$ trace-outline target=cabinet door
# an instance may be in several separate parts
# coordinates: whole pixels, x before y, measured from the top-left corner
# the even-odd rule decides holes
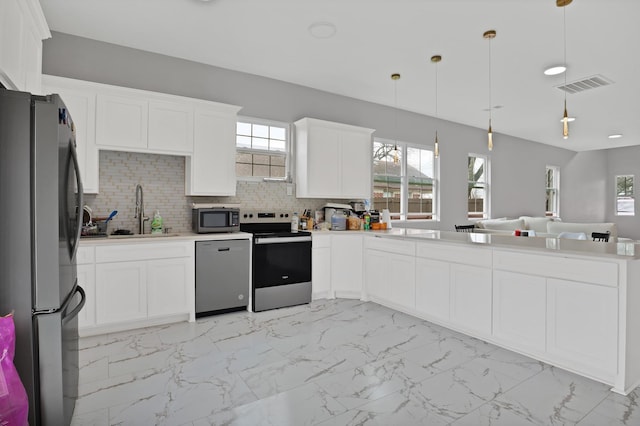
[[[386,253],[377,250],[367,249],[365,252],[364,266],[365,286],[366,292],[368,297],[375,301],[385,302],[391,300],[391,294],[388,269],[386,262]]]
[[[189,313],[188,300],[188,289],[189,277],[192,273],[194,266],[192,258],[181,258],[177,259],[166,259],[150,261],[147,264],[147,297],[148,317],[184,313]]]
[[[365,133],[345,130],[340,133],[341,138],[340,142],[341,154],[339,158],[340,162],[341,182],[340,192],[342,198],[367,199],[371,197],[372,190],[371,186],[372,182],[371,170],[372,164],[372,149],[371,136]]]
[[[387,285],[390,290],[389,300],[397,306],[411,310],[415,309],[415,257],[411,256],[387,253],[387,260],[383,264],[387,270]]]
[[[80,329],[87,327],[94,326],[96,322],[96,311],[95,266],[94,264],[77,265],[77,274],[78,284],[84,289],[86,298],[85,305],[78,315],[78,326]]]
[[[451,321],[459,327],[481,335],[491,336],[492,301],[492,269],[456,264],[451,264]]]
[[[84,191],[85,193],[94,194],[99,193],[99,155],[98,150],[95,144],[95,110],[96,106],[94,93],[88,90],[76,90],[63,87],[47,84],[46,88],[48,92],[59,93],[62,99],[70,113],[76,129],[76,135],[77,153]]]
[[[363,239],[361,235],[331,235],[331,284],[336,297],[357,298],[361,298],[363,285]]]
[[[148,110],[148,101],[122,95],[98,94],[97,101],[96,136],[96,144],[101,146],[116,147],[123,149],[141,150],[147,148]]]
[[[159,101],[149,101],[149,110],[148,148],[152,150],[185,153],[191,154],[193,150],[194,118],[193,106],[173,102]]]
[[[500,271],[495,271],[493,278],[493,333],[496,338],[503,340],[508,344],[520,349],[541,353],[545,351],[546,331],[546,278],[510,272]]]
[[[328,197],[337,196],[341,193],[341,170],[339,164],[342,154],[340,149],[339,134],[337,130],[323,127],[313,127],[309,131],[307,166],[307,195],[317,197],[324,196]]]
[[[547,326],[548,342],[547,347],[548,353],[568,366],[592,375],[603,380],[611,381],[617,372],[618,308],[618,288],[549,278],[547,282],[548,288],[548,321]]]
[[[146,267],[146,262],[142,261],[124,262],[96,264],[96,321],[97,325],[122,322],[147,318],[147,297],[146,290],[147,286]]]
[[[185,177],[187,195],[202,195],[221,196],[226,195],[235,196],[236,189],[235,154],[236,156],[235,138],[236,116],[231,114],[222,114],[212,111],[196,109],[194,120],[194,142],[193,155],[186,158]]]
[[[416,258],[416,310],[421,313],[429,317],[446,322],[450,321],[450,264],[446,262],[432,260],[421,258]]]
[[[17,0],[9,0],[0,2],[0,72],[3,82],[10,89],[24,90],[23,83],[24,85],[23,53],[23,42],[26,22]]]
[[[330,247],[323,247],[315,248],[312,249],[312,295],[314,299],[319,298],[328,298],[332,297],[331,288],[331,251]]]

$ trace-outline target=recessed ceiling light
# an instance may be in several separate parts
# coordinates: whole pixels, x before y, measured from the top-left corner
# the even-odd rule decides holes
[[[571,122],[575,121],[576,118],[574,117],[568,117],[567,120],[569,122]],[[565,120],[561,119],[560,122],[562,122]]]
[[[624,136],[621,134],[612,134],[607,137],[610,139],[614,139],[621,138]]]
[[[559,66],[554,66],[544,70],[544,74],[549,76],[561,74],[566,71],[566,67],[561,65]]]
[[[308,31],[313,37],[321,39],[325,39],[333,37],[336,33],[337,30],[335,24],[328,22],[315,22],[308,27]]]

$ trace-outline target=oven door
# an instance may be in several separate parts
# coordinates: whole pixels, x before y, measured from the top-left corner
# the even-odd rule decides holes
[[[254,289],[280,286],[297,283],[311,282],[311,236],[302,236],[300,237],[263,237],[254,239],[253,262],[253,281]]]

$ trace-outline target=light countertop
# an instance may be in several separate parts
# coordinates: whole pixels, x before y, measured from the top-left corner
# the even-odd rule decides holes
[[[623,259],[640,259],[640,245],[634,241],[614,242],[607,243],[584,240],[561,239],[550,237],[519,237],[501,234],[479,233],[465,233],[424,229],[402,228],[394,228],[389,230],[371,231],[313,231],[317,233],[330,235],[339,234],[360,234],[371,235],[383,238],[391,238],[408,239],[418,241],[437,241],[450,243],[483,246],[498,248],[513,248],[538,251],[549,253],[568,253],[582,255]]]
[[[146,234],[142,235],[138,234],[124,236],[116,235],[111,235],[104,237],[85,237],[81,238],[81,246],[101,245],[110,244],[145,243],[167,242],[186,241],[202,241],[221,240],[244,239],[251,239],[253,234],[242,232],[218,233],[196,234],[189,231],[184,233],[154,234]]]

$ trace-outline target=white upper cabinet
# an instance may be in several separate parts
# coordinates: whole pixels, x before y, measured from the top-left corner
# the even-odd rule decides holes
[[[97,99],[97,113],[96,144],[100,146],[136,150],[147,150],[148,100],[133,95],[99,93]]]
[[[296,196],[300,198],[328,198],[359,199],[371,197],[371,183],[372,149],[371,136],[374,130],[309,118],[304,118],[296,122]]]
[[[99,156],[95,141],[96,95],[90,84],[80,81],[66,78],[44,75],[42,81],[44,93],[55,93],[60,95],[72,118],[76,131],[76,138],[77,152],[84,193],[99,193]]]
[[[192,152],[193,148],[194,124],[194,109],[192,105],[177,102],[159,101],[150,101],[149,109],[148,147],[153,150],[187,152]]]
[[[235,195],[236,187],[235,162],[235,132],[239,107],[213,102],[53,76],[42,76],[46,93],[59,93],[70,112],[76,126],[76,135],[81,173],[86,193],[99,193],[99,149],[186,156],[185,190],[187,195],[218,196]]]
[[[1,0],[0,5],[0,81],[6,88],[41,94],[42,56],[42,40],[52,37],[49,30],[38,0]]]
[[[240,108],[233,106],[219,104],[215,107],[213,106],[196,108],[194,116],[194,134],[193,155],[187,156],[185,164],[185,191],[187,195],[236,195],[236,187],[235,157],[236,153],[235,132],[238,112]]]

